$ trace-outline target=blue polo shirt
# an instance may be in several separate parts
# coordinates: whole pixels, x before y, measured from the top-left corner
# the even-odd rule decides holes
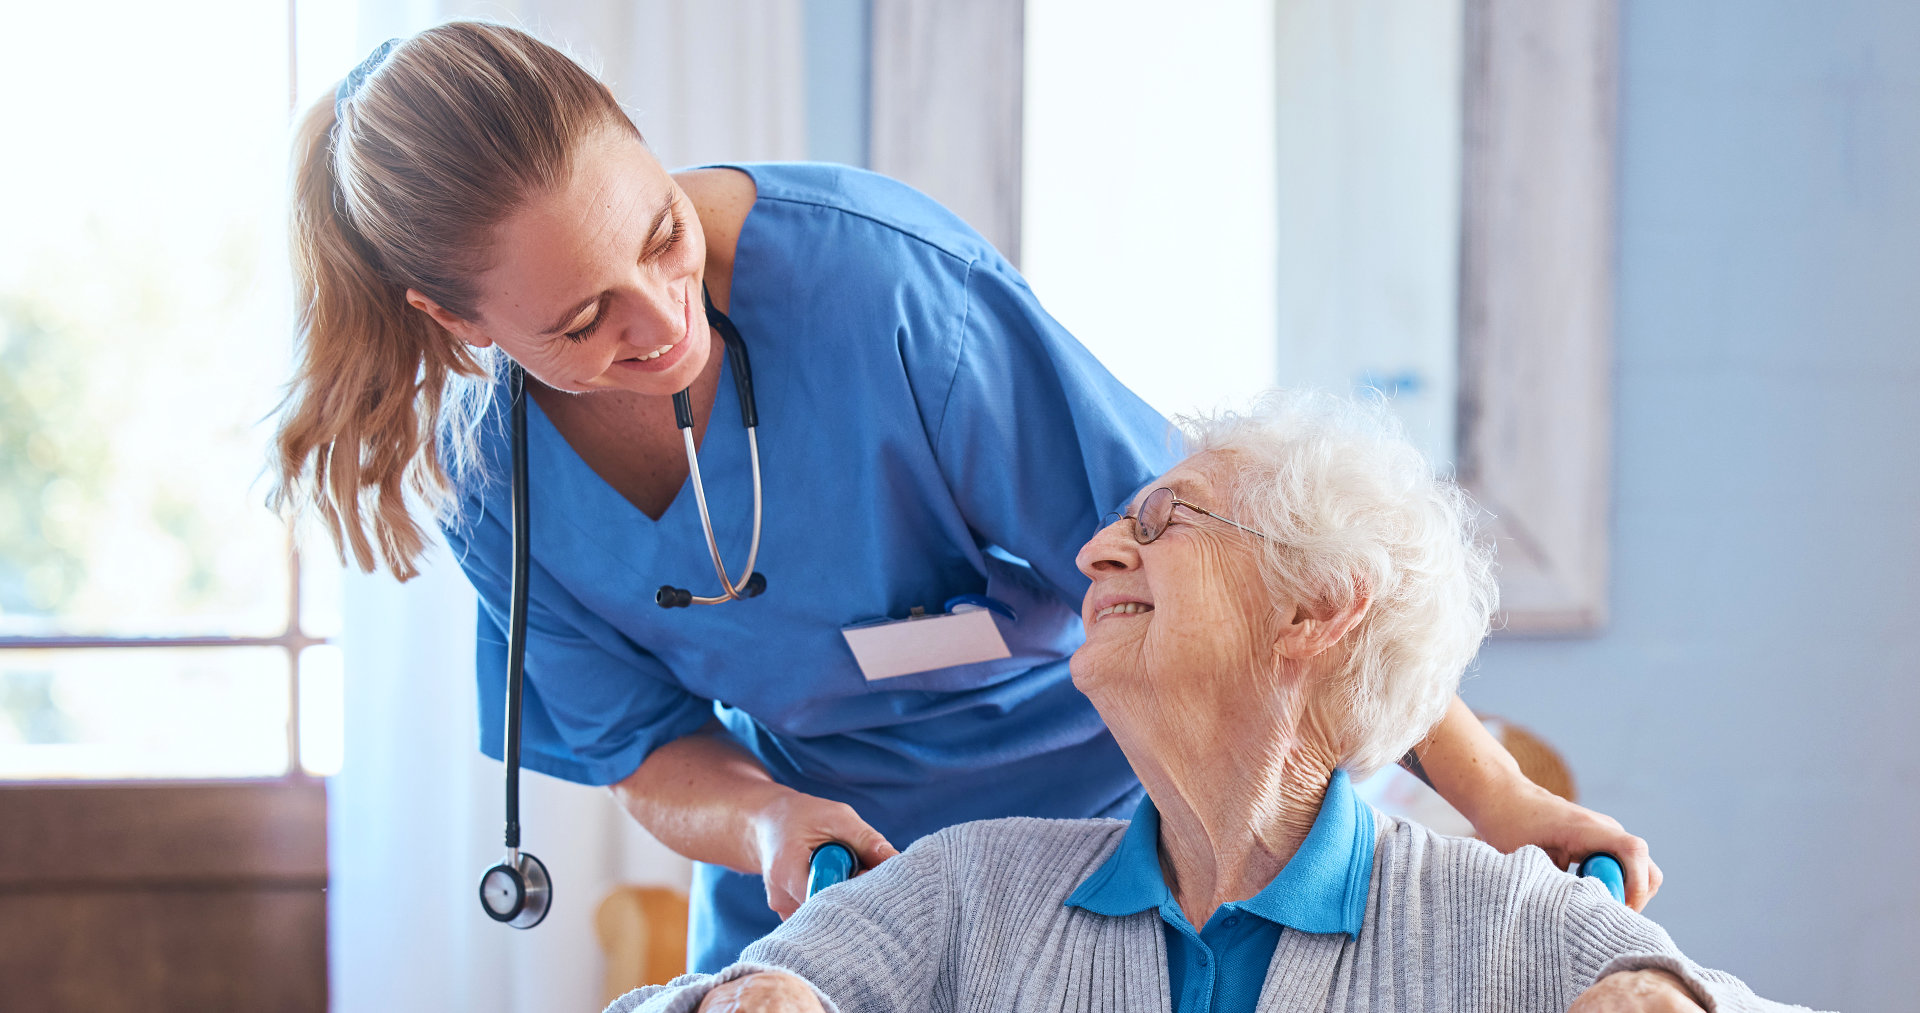
[[[1358,935],[1364,917],[1375,847],[1374,812],[1354,793],[1346,770],[1335,770],[1315,821],[1301,847],[1269,884],[1250,899],[1222,905],[1197,932],[1188,921],[1164,881],[1158,854],[1159,816],[1150,799],[1142,799],[1118,849],[1079,886],[1065,903],[1102,915],[1121,918],[1157,908],[1166,938],[1173,1013],[1249,1013],[1254,1010],[1282,929],[1313,933]]]

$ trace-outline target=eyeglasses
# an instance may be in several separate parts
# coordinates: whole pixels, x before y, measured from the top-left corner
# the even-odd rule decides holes
[[[1223,522],[1262,539],[1272,540],[1271,536],[1219,514],[1179,498],[1168,487],[1160,487],[1149,492],[1141,504],[1137,514],[1110,512],[1106,515],[1103,528],[1123,518],[1132,521],[1132,534],[1137,543],[1144,545],[1154,542],[1172,522],[1174,506],[1180,506]]]

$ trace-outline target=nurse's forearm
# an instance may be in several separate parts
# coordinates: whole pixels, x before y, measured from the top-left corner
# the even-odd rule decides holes
[[[1663,878],[1644,840],[1627,832],[1616,820],[1563,799],[1527,780],[1516,761],[1456,696],[1443,720],[1411,754],[1431,785],[1472,824],[1477,835],[1503,853],[1531,844],[1540,847],[1561,868],[1599,852],[1609,854],[1621,861],[1626,882],[1626,901],[1634,909],[1639,911],[1658,890]]]
[[[753,874],[761,873],[761,856],[755,837],[756,816],[796,791],[776,783],[757,760],[732,742],[717,721],[707,727],[657,748],[634,773],[611,788],[625,809],[660,842],[685,857]]]
[[[1522,790],[1529,784],[1510,753],[1494,738],[1457,695],[1440,723],[1409,755],[1417,764],[1402,762],[1425,780],[1458,811],[1478,826],[1484,810],[1507,793]]]

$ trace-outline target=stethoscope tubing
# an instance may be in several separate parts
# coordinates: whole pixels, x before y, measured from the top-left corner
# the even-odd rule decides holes
[[[516,363],[510,367],[512,431],[512,491],[511,498],[512,562],[508,639],[508,686],[504,754],[507,771],[505,844],[514,858],[520,845],[519,802],[520,757],[528,587],[530,580],[530,526],[525,373]]]
[[[528,929],[540,923],[551,904],[552,886],[543,862],[520,851],[519,791],[528,591],[531,582],[526,372],[516,363],[508,362],[506,376],[510,397],[511,488],[510,503],[512,558],[508,630],[508,685],[504,753],[506,772],[506,861],[483,874],[480,899],[492,917],[515,927]],[[690,391],[682,390],[673,396],[677,426],[681,431],[702,528],[723,594],[696,598],[684,590],[664,586],[655,600],[666,606],[671,591],[674,605],[714,604],[756,596],[765,588],[765,578],[755,571],[761,537],[763,501],[761,468],[757,439],[757,411],[745,342],[729,319],[715,308],[703,287],[703,302],[710,324],[718,330],[733,361],[733,372],[749,446],[753,494],[752,534],[747,564],[740,581],[731,580],[719,551],[706,497],[694,437]],[[488,902],[488,882],[496,871],[512,881],[514,898],[505,911]]]
[[[552,884],[542,861],[520,851],[519,794],[520,757],[528,587],[530,579],[530,536],[525,427],[525,374],[518,366],[510,363],[506,377],[511,397],[512,437],[511,537],[513,557],[508,626],[508,687],[504,751],[506,771],[506,860],[482,873],[478,897],[490,918],[523,930],[540,924],[552,906]]]

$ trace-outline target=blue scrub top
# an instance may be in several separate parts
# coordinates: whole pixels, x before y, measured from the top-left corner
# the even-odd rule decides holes
[[[1004,816],[1077,817],[1127,814],[1140,796],[1137,781],[1089,702],[1072,686],[1065,659],[1083,641],[1078,607],[1088,584],[1073,559],[1102,516],[1175,461],[1178,445],[1164,420],[1118,382],[1044,310],[1019,274],[977,233],[923,194],[873,173],[821,164],[742,164],[759,191],[737,242],[729,311],[749,350],[758,409],[765,512],[759,562],[768,590],[748,601],[665,611],[653,602],[662,583],[714,595],[718,588],[693,496],[685,489],[654,522],[595,474],[529,399],[531,574],[522,758],[526,767],[585,784],[606,785],[627,777],[653,749],[718,718],[781,784],[849,804],[898,848],[951,823]],[[1011,658],[867,682],[840,633],[849,623],[939,607],[959,594],[987,594],[1013,607],[1016,622],[996,617]],[[510,561],[509,488],[503,478],[473,481],[446,536],[480,595],[477,671],[482,751],[501,757]],[[751,470],[728,360],[699,455],[718,545],[730,566],[744,566],[751,534]],[[690,963],[710,972],[777,924],[758,878],[697,864]],[[510,473],[504,391],[497,394],[481,442],[487,475]]]

